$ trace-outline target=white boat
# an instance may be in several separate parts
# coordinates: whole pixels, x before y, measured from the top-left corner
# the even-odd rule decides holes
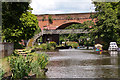
[[[110,44],[108,50],[112,51],[113,50],[117,50],[118,48],[117,43],[115,42],[110,42]]]

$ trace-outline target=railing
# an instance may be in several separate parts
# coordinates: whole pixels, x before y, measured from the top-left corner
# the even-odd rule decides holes
[[[59,29],[57,30],[44,30],[38,34],[37,34],[32,38],[28,41],[27,46],[29,47],[33,46],[35,42],[38,38],[44,34],[72,34],[77,33],[75,34],[80,33],[89,33],[90,31],[82,29]]]
[[[29,42],[28,40],[27,46],[29,47],[33,46],[37,38],[38,38],[43,35],[41,31],[40,33],[36,34],[33,38],[29,39]]]
[[[62,30],[64,29],[59,29],[57,30],[43,30],[43,34],[68,34],[81,33],[89,33],[89,31],[82,29],[68,29]]]

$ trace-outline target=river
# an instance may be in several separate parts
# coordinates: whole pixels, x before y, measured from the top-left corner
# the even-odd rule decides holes
[[[92,50],[83,50],[67,49],[63,49],[62,51],[62,49],[57,52],[47,52],[47,53],[50,57],[49,64],[47,65],[48,71],[46,74],[46,77],[49,78],[116,78],[120,77],[120,55],[119,55],[120,53],[116,52],[111,52],[107,53],[109,52],[103,53],[97,53]]]

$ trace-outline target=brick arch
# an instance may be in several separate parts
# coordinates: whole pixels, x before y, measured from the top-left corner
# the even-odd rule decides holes
[[[90,17],[91,14],[93,14],[93,15],[97,13],[72,13],[70,14],[48,14],[40,15],[36,15],[36,16],[38,20],[38,24],[42,31],[45,29],[51,30],[62,29],[63,29],[68,26],[72,24],[76,24],[86,22],[84,21],[92,20]],[[30,46],[34,45],[35,42],[38,37],[43,36],[44,36],[41,31],[40,33],[36,35],[28,41],[28,46]],[[49,18],[48,20],[49,15],[53,16],[52,17],[52,23],[49,23]],[[93,22],[95,22],[95,19],[93,19]],[[69,19],[68,17],[69,15]]]
[[[54,30],[58,28],[59,27],[61,26],[59,25],[66,24],[66,26],[68,22],[71,23],[69,22],[73,23],[72,22],[78,23],[82,23],[89,20],[92,20],[90,16],[92,14],[93,14],[93,15],[97,13],[69,13],[71,14],[48,14],[40,15],[36,15],[39,23],[38,23],[40,28],[42,29],[40,30],[46,29],[51,30],[55,29]],[[48,20],[49,15],[53,16],[52,17],[52,23],[49,22],[49,18]],[[95,22],[95,19],[93,19],[93,22]],[[69,19],[68,17],[69,15]]]
[[[63,29],[73,24],[80,24],[82,22],[76,21],[68,21],[70,22],[66,22],[61,24],[56,27],[56,29]]]

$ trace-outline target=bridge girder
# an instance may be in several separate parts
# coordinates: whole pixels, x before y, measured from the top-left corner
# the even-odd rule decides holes
[[[30,46],[28,45],[33,46],[36,40],[41,36],[43,36],[43,34],[72,34],[77,33],[75,34],[81,33],[85,33],[85,34],[90,32],[90,31],[82,29],[63,29],[65,30],[61,29],[56,29],[58,30],[44,30],[41,32],[37,34],[32,38],[28,41],[27,46]]]
[[[43,30],[43,32],[41,33],[46,34],[72,34],[77,33],[75,34],[80,33],[89,33],[89,31],[82,29],[63,29],[65,30],[61,29],[56,29],[58,30]]]

